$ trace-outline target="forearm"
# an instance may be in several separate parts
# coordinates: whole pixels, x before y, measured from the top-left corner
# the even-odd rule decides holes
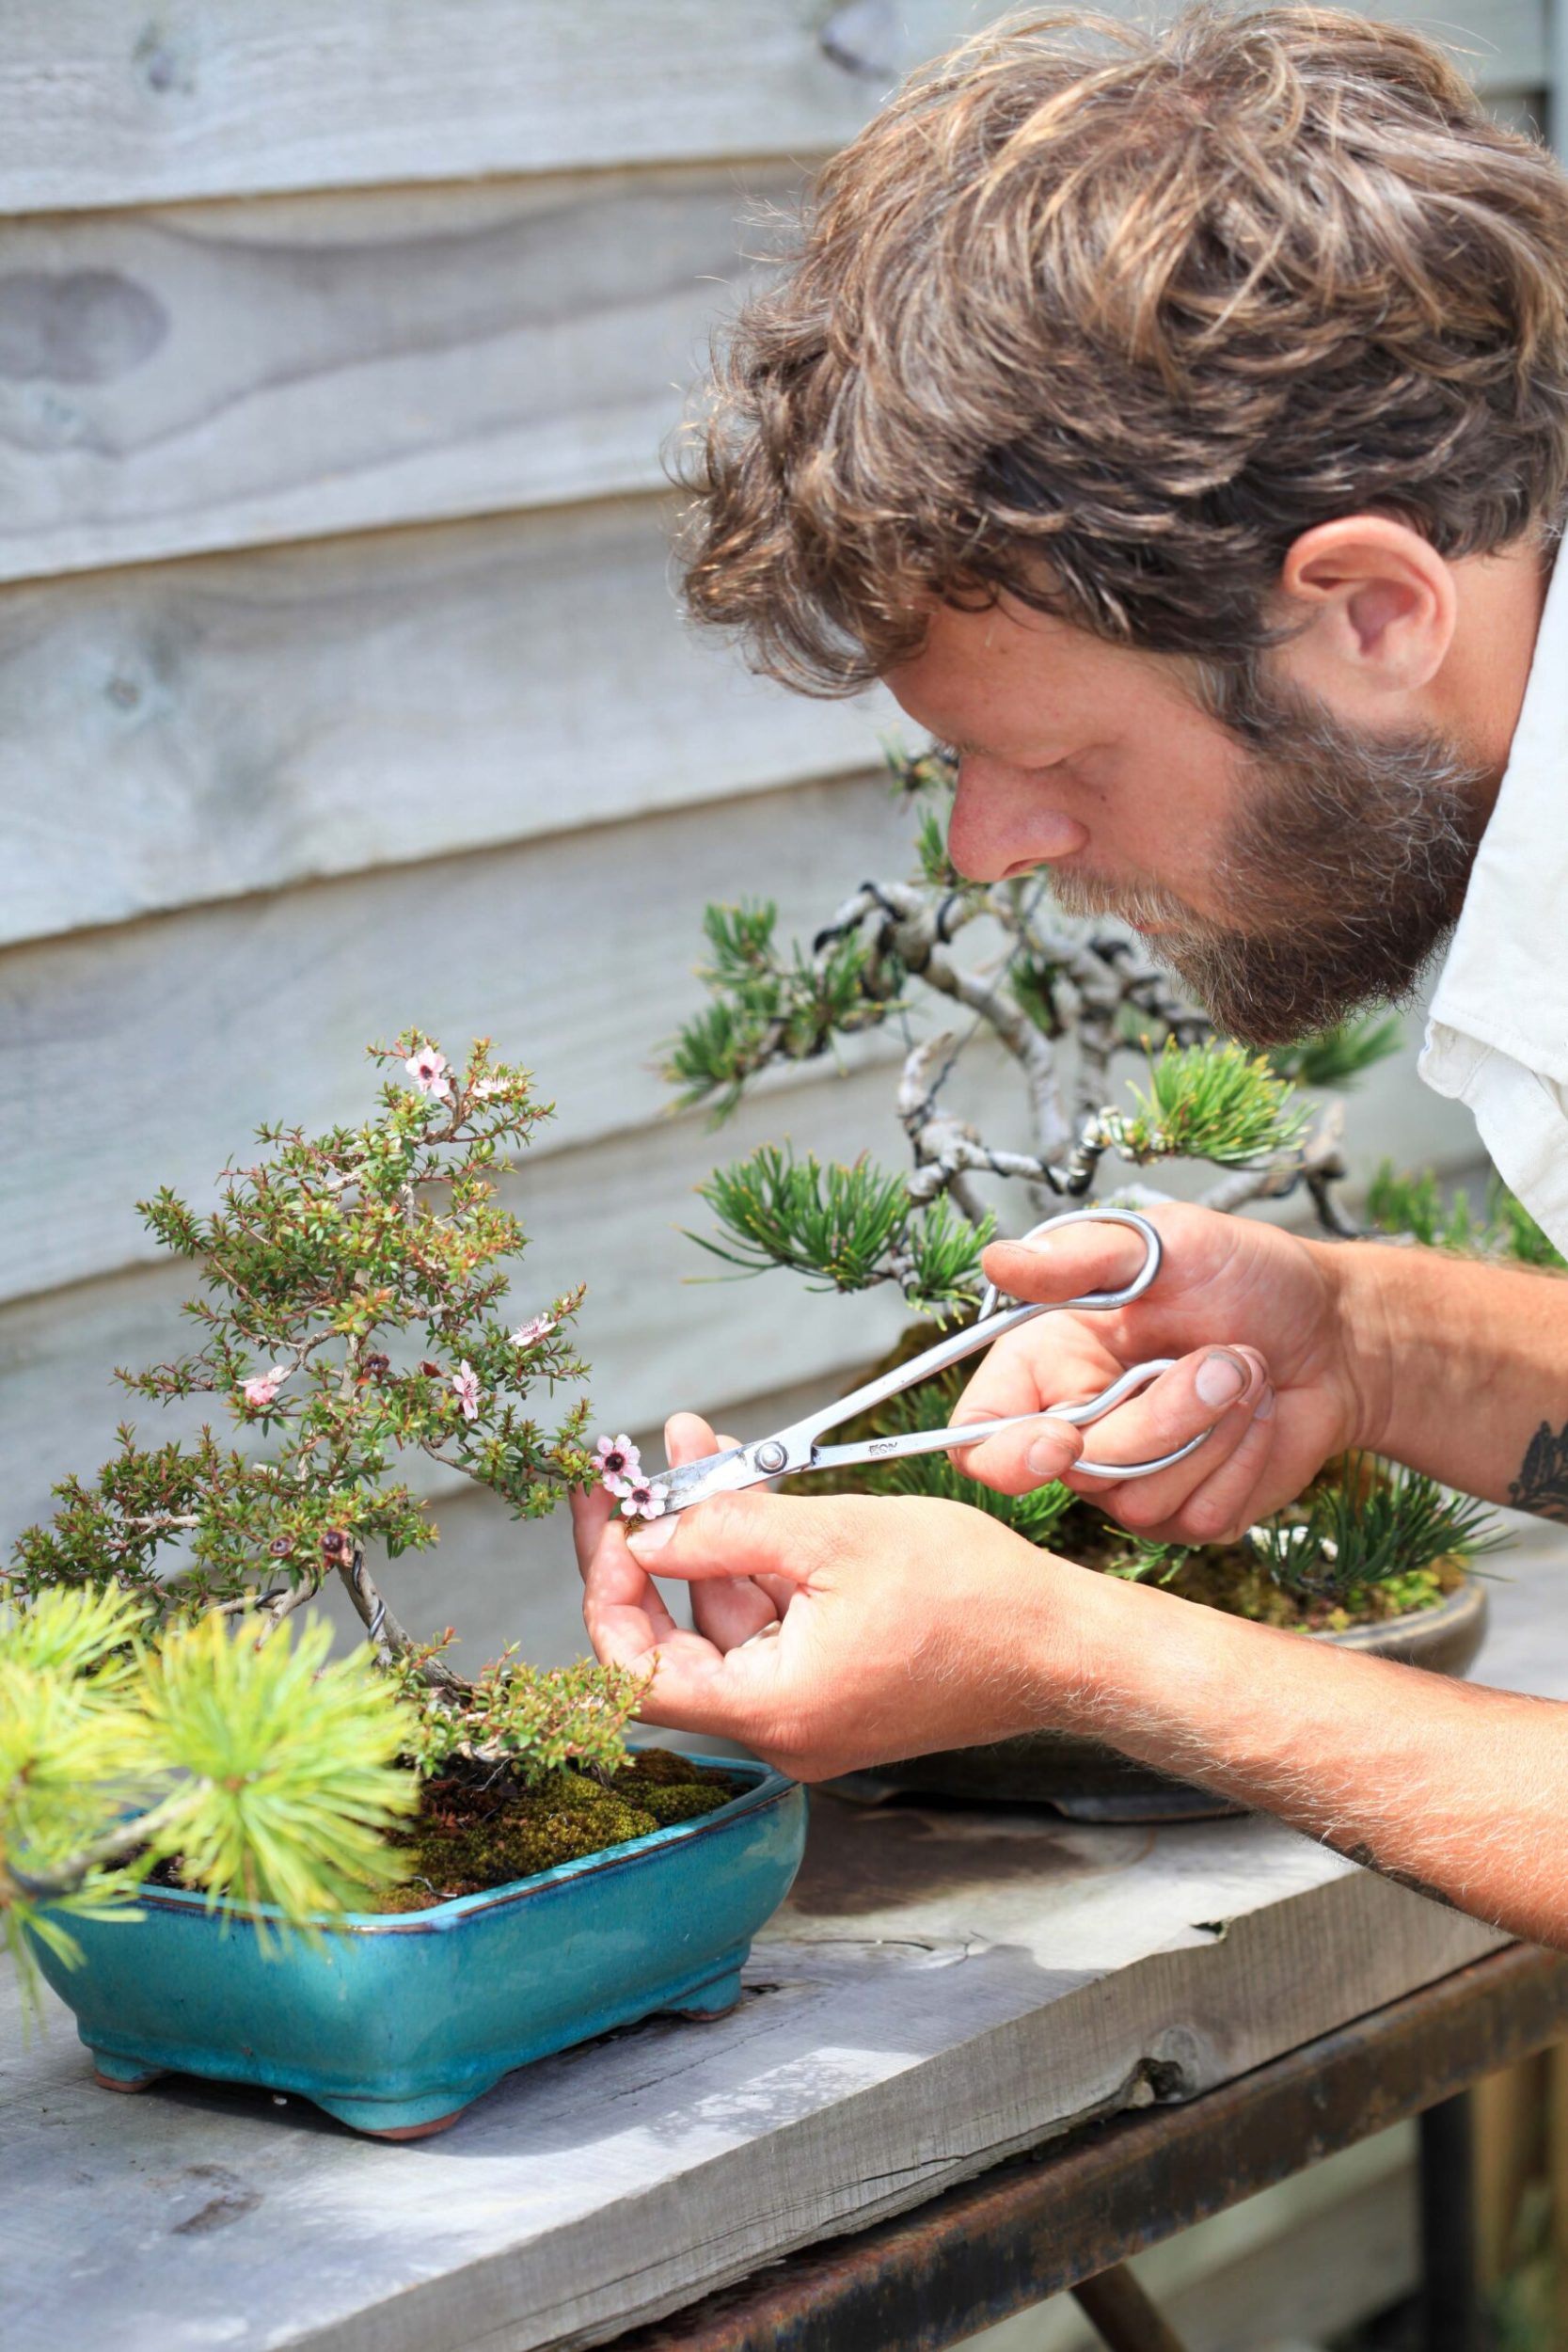
[[[1272,1814],[1368,1867],[1534,1941],[1568,1947],[1568,1707],[1471,1686],[1229,1617],[1159,1592],[1066,1567],[1046,1646],[1044,1711],[1050,1721],[1103,1737],[1148,1764]]]
[[[1556,1518],[1568,1518],[1568,1279],[1546,1273],[1470,1262],[1433,1250],[1365,1243],[1323,1248],[1339,1292],[1341,1323],[1363,1404],[1362,1443],[1465,1491]]]

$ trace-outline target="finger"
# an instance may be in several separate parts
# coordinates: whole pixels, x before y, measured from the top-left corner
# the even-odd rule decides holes
[[[702,1687],[721,1661],[721,1653],[700,1634],[687,1631],[675,1622],[656,1584],[630,1554],[620,1522],[610,1522],[589,1564],[585,1579],[583,1615],[589,1638],[600,1662],[622,1665],[654,1677],[638,1711],[642,1720],[701,1729],[708,1726],[691,1714],[692,1692]],[[657,1688],[662,1692],[656,1705],[653,1694]]]
[[[591,1562],[613,1516],[616,1507],[614,1498],[601,1486],[587,1489],[572,1489],[568,1501],[579,1573],[586,1579]]]
[[[777,1620],[782,1611],[751,1577],[737,1576],[726,1581],[704,1582],[692,1595],[692,1609],[696,1629],[722,1651],[736,1647]],[[737,1444],[736,1438],[716,1434],[705,1421],[694,1413],[683,1412],[672,1416],[665,1425],[666,1457],[672,1468]]]
[[[1121,1374],[1125,1364],[1107,1349],[1100,1333],[1075,1319],[1064,1319],[1053,1326],[1045,1347],[1037,1327],[1026,1326],[1006,1335],[989,1351],[952,1411],[952,1424],[961,1426],[1046,1410],[1052,1404],[1098,1391]],[[1067,1439],[1068,1424],[1037,1422],[954,1454],[961,1471],[1004,1493],[1027,1493],[1063,1472],[1065,1445],[1074,1460],[1083,1447]],[[1042,1393],[1042,1379],[1051,1380],[1050,1393]],[[1031,1459],[1036,1441],[1041,1441],[1042,1451]]]
[[[739,1646],[769,1626],[777,1627],[782,1613],[771,1598],[751,1578],[736,1578],[719,1581],[705,1581],[694,1585],[690,1594],[694,1627],[723,1652]]]
[[[1262,1486],[1275,1448],[1273,1391],[1266,1389],[1254,1406],[1250,1421],[1227,1460],[1193,1490],[1172,1518],[1157,1527],[1138,1531],[1158,1540],[1195,1545],[1231,1544],[1239,1541],[1252,1522],[1263,1514]]]
[[[800,1587],[789,1579],[759,1573],[752,1580],[758,1590],[766,1595],[781,1617]]]
[[[1083,1433],[1066,1422],[1042,1416],[979,1444],[953,1449],[952,1458],[961,1472],[1003,1494],[1024,1495],[1069,1474],[1086,1448]],[[1003,1416],[989,1408],[989,1400],[980,1400],[963,1415],[963,1420],[980,1422]]]
[[[671,1416],[665,1423],[664,1438],[667,1463],[673,1468],[725,1449],[737,1441],[732,1438],[718,1437],[705,1420],[694,1412],[681,1411]]]
[[[612,1530],[587,1567],[584,1581],[583,1615],[585,1627],[597,1656],[626,1663],[648,1657],[656,1646],[680,1630],[654,1582],[630,1555],[617,1531]]]
[[[639,1719],[648,1724],[733,1739],[758,1752],[765,1748],[764,1726],[777,1710],[773,1701],[781,1672],[779,1641],[763,1641],[721,1654],[697,1634],[680,1633],[657,1646],[651,1685],[639,1706]]]
[[[1075,1470],[1067,1481],[1079,1493],[1097,1496],[1121,1523],[1140,1531],[1169,1518],[1184,1505],[1190,1496],[1229,1458],[1249,1430],[1255,1406],[1268,1386],[1267,1366],[1256,1349],[1239,1347],[1202,1350],[1183,1359],[1135,1399],[1092,1429],[1086,1453],[1095,1462],[1143,1462],[1172,1454],[1202,1435],[1204,1442],[1169,1469],[1122,1484]]]
[[[644,1522],[627,1534],[627,1543],[640,1564],[657,1575],[690,1581],[765,1575],[782,1580],[792,1590],[807,1582],[823,1560],[827,1521],[834,1507],[825,1502],[754,1490],[717,1497],[685,1511]]]
[[[1121,1290],[1132,1281],[1145,1265],[1147,1251],[1143,1238],[1131,1228],[1085,1220],[1030,1239],[994,1241],[982,1255],[982,1267],[989,1280],[1008,1296],[1027,1302],[1063,1302],[1101,1290]]]

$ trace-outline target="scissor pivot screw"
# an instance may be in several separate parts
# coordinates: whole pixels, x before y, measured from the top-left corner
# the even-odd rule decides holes
[[[758,1445],[755,1451],[755,1459],[758,1469],[768,1473],[777,1472],[784,1468],[788,1458],[787,1448],[779,1440],[768,1440]]]

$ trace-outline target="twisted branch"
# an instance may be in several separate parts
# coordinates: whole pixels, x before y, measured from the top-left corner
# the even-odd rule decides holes
[[[356,1543],[350,1560],[339,1568],[340,1579],[362,1622],[383,1665],[396,1659],[414,1659],[420,1646],[399,1620],[375,1585],[365,1565],[363,1547]],[[418,1667],[423,1680],[433,1688],[463,1692],[470,1687],[436,1658],[425,1658]]]

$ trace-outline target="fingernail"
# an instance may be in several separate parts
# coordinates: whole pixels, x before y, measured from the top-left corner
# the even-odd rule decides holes
[[[662,1549],[671,1542],[676,1531],[678,1514],[671,1514],[654,1520],[642,1522],[628,1532],[626,1539],[628,1546],[636,1556],[642,1557]]]
[[[1200,1402],[1212,1409],[1228,1406],[1239,1398],[1246,1387],[1250,1376],[1248,1367],[1238,1359],[1222,1351],[1214,1350],[1208,1355],[1196,1376],[1196,1392]]]
[[[1054,1479],[1072,1465],[1070,1457],[1064,1461],[1061,1442],[1041,1438],[1031,1443],[1026,1452],[1025,1464],[1030,1473],[1043,1480]]]
[[[1253,1417],[1254,1421],[1266,1421],[1273,1416],[1275,1406],[1275,1391],[1271,1385],[1266,1385],[1263,1390],[1254,1409]]]

